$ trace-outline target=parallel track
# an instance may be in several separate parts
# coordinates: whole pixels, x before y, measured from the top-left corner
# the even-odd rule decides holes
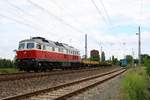
[[[86,71],[90,71],[95,70],[95,68],[91,69],[93,68],[89,69],[85,69],[75,70],[64,70],[66,71],[58,70],[54,70],[51,72],[47,72],[43,73],[45,72],[37,73],[33,73],[35,72],[29,73],[25,73],[27,72],[22,73],[18,73],[8,74],[0,74],[0,82],[5,81],[11,81],[23,79],[33,78],[46,76],[55,75],[68,74],[73,73]]]
[[[127,70],[123,69],[120,69],[118,70],[112,71],[98,75],[93,76],[86,78],[85,78],[75,81],[68,83],[53,87],[46,89],[33,92],[25,94],[13,96],[11,97],[4,98],[1,100],[19,100],[23,99],[32,100],[66,100],[66,99],[75,95],[84,91],[97,85],[102,83],[119,75],[125,71]]]

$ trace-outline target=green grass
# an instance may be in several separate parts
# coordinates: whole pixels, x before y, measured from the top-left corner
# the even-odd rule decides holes
[[[14,68],[0,68],[0,74],[15,73],[18,73],[20,71],[18,69]]]
[[[125,76],[123,80],[123,84],[124,98],[123,96],[124,100],[150,100],[148,99],[149,97],[149,93],[147,87],[148,89],[149,78],[144,69],[145,68],[132,68],[132,70],[131,68]]]

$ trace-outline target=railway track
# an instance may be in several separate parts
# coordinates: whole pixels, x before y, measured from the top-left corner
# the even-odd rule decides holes
[[[54,75],[63,74],[67,74],[74,73],[78,72],[91,71],[93,70],[93,72],[96,68],[90,69],[92,68],[88,69],[84,69],[76,70],[54,70],[51,72],[47,72],[43,73],[45,72],[37,73],[32,72],[30,73],[25,73],[27,72],[19,73],[5,74],[0,74],[0,82],[5,81],[11,81],[23,79],[33,78],[47,76]],[[97,69],[101,69],[99,68],[97,68]]]
[[[73,96],[86,90],[102,83],[106,81],[119,75],[125,71],[127,70],[124,69],[120,69],[116,70],[105,73],[98,75],[91,76],[87,78],[85,78],[78,80],[68,83],[53,87],[46,89],[33,92],[25,94],[13,96],[12,97],[2,98],[2,100],[19,100],[23,99],[32,100],[66,100],[68,98]]]

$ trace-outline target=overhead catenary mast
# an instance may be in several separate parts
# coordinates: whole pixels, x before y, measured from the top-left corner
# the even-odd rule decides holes
[[[85,34],[85,59],[87,59],[87,34]]]
[[[134,51],[132,47],[132,68],[134,65]]]
[[[138,40],[138,51],[139,63],[139,67],[141,63],[141,29],[139,25],[139,27]]]
[[[138,33],[135,34],[138,35],[138,55],[139,63],[138,63],[140,67],[141,63],[141,27],[139,25],[138,29]]]

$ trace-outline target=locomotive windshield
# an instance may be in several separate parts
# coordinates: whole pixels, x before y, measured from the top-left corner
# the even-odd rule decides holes
[[[19,43],[19,50],[21,50],[25,48],[25,43],[21,43],[20,45]]]
[[[27,49],[31,49],[34,48],[34,43],[27,43]]]

